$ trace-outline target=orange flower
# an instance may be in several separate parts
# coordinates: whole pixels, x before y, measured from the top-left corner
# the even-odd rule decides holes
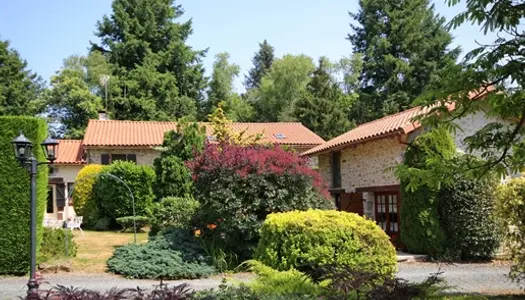
[[[199,237],[201,234],[201,230],[199,229],[195,230],[194,233],[195,237]]]
[[[212,230],[216,229],[217,225],[215,224],[208,224],[207,227],[208,229]]]

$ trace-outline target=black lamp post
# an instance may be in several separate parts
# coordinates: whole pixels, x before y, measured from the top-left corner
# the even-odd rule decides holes
[[[49,137],[41,144],[45,157],[48,162],[38,162],[32,153],[33,143],[25,137],[21,131],[19,136],[12,140],[12,144],[14,148],[15,156],[19,160],[20,164],[28,169],[30,173],[31,179],[30,206],[30,233],[31,239],[30,260],[30,277],[28,283],[28,295],[37,293],[38,288],[38,284],[36,280],[36,228],[36,210],[37,206],[36,201],[36,184],[37,166],[44,164],[52,164],[57,157],[58,145],[58,141]]]

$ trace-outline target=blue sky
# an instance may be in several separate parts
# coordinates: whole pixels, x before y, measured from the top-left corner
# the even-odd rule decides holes
[[[345,38],[349,31],[350,18],[347,13],[358,11],[358,1],[328,0],[321,1],[307,0],[181,0],[176,2],[182,5],[186,12],[183,20],[193,19],[194,34],[189,39],[189,44],[197,49],[210,48],[205,63],[208,74],[211,70],[215,54],[225,51],[230,53],[231,61],[241,66],[242,74],[236,81],[236,87],[241,92],[244,75],[251,66],[251,59],[258,46],[258,42],[266,39],[275,47],[277,57],[287,53],[296,54],[306,54],[316,59],[323,55],[335,60],[351,54],[352,46]],[[49,1],[35,0],[17,0],[4,3],[0,12],[0,38],[10,40],[13,47],[28,61],[29,67],[48,81],[50,76],[61,67],[63,59],[72,54],[86,54],[90,40],[98,41],[93,34],[96,22],[105,14],[111,14],[111,0],[53,0]],[[465,52],[476,47],[475,41],[489,42],[493,37],[484,35],[477,26],[467,24],[453,31],[455,39],[454,44],[461,46]],[[435,3],[437,12],[449,19],[462,10],[463,6],[449,8],[443,0],[439,0]]]

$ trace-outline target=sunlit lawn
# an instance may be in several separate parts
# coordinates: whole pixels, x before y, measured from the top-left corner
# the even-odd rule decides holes
[[[133,242],[133,233],[128,233],[112,232],[84,231],[85,235],[84,237],[80,232],[75,231],[74,241],[78,244],[78,249],[76,257],[71,259],[72,272],[102,273],[106,271],[106,260],[111,257],[115,248]],[[147,241],[147,233],[137,233],[137,243],[142,243]]]

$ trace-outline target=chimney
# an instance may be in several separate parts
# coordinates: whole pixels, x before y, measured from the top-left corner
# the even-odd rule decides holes
[[[109,120],[109,118],[105,110],[99,110],[98,113],[98,119],[101,120]]]

